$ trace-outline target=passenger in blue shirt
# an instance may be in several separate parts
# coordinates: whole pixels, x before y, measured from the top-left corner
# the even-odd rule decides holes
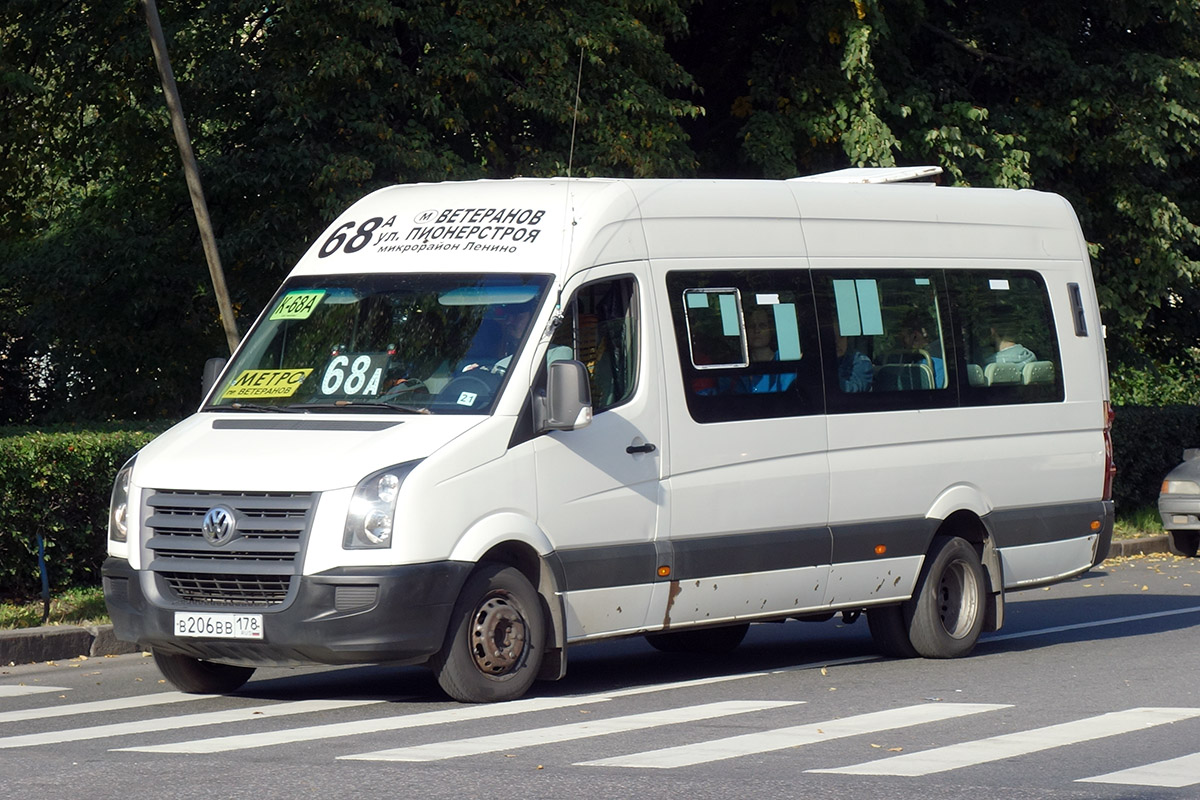
[[[836,322],[834,328],[837,359],[839,385],[842,391],[849,393],[867,392],[871,390],[874,376],[874,365],[867,356],[856,349],[850,347],[848,337],[842,336]]]
[[[931,344],[925,327],[915,314],[906,318],[901,336],[906,346],[928,363],[932,371],[934,383],[932,388],[941,388],[945,386],[944,378],[945,372],[944,359],[931,353],[941,353],[940,341],[936,346]]]
[[[776,331],[770,311],[765,307],[758,307],[747,316],[747,338],[750,364],[779,361],[779,355],[776,345]],[[796,380],[797,374],[793,372],[786,373],[772,372],[764,374],[747,376],[737,379],[735,391],[739,393],[774,393],[786,391]]]

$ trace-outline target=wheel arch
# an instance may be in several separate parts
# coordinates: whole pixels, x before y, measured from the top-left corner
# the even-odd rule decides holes
[[[987,603],[983,631],[997,631],[1003,625],[1004,597],[1002,564],[999,551],[995,545],[995,539],[985,519],[977,514],[973,509],[960,508],[947,516],[940,524],[935,535],[959,537],[972,545],[978,554],[988,583]]]
[[[461,537],[452,552],[451,559],[478,564],[488,562],[513,567],[522,573],[538,592],[546,622],[548,639],[539,678],[553,680],[564,677],[566,669],[566,616],[563,601],[564,580],[560,562],[549,539],[536,523],[528,517],[513,513],[502,513],[492,515],[476,523]]]

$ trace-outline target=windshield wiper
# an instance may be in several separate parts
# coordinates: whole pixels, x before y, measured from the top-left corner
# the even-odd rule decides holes
[[[275,412],[286,413],[296,413],[298,409],[294,406],[274,406],[250,403],[240,403],[234,402],[227,406],[210,405],[206,406],[204,410],[211,411],[247,411],[263,413],[271,413]]]
[[[395,411],[414,414],[430,414],[429,409],[412,406],[385,402],[370,402],[343,400],[339,400],[331,403],[320,403],[289,406],[289,410],[303,411],[315,409],[345,409],[379,411]]]

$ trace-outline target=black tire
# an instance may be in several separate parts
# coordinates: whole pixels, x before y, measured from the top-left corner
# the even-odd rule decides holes
[[[462,702],[476,703],[505,701],[519,698],[526,692],[538,674],[544,651],[545,623],[539,596],[525,576],[515,568],[486,563],[480,565],[467,580],[452,613],[450,629],[441,651],[431,659],[430,665],[442,689],[451,697]]]
[[[918,654],[927,658],[953,658],[967,655],[974,647],[982,630],[986,608],[986,580],[978,555],[973,546],[961,538],[939,536],[934,540],[918,581],[914,598],[904,605],[904,615],[908,622],[909,640]]]
[[[654,648],[666,653],[684,653],[704,655],[719,655],[729,653],[738,647],[744,638],[749,628],[748,623],[734,625],[663,633],[646,634],[645,639]]]
[[[1174,555],[1186,557],[1196,557],[1200,546],[1200,531],[1167,531],[1167,542],[1169,551]]]
[[[895,605],[867,609],[868,627],[877,650],[882,655],[894,658],[914,658],[919,655],[910,640],[908,626],[902,606]]]
[[[978,554],[969,543],[958,537],[939,536],[934,539],[919,576],[913,597],[901,605],[867,609],[868,623],[876,647],[882,655],[899,658],[953,658],[967,655],[974,647],[982,631],[986,609],[986,580]]]
[[[235,691],[247,682],[254,672],[255,668],[221,664],[182,655],[162,652],[156,649],[151,650],[157,667],[167,680],[181,692],[197,694],[225,694]]]

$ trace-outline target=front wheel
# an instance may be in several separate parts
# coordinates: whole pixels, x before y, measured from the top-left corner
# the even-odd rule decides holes
[[[168,653],[152,648],[152,654],[157,667],[166,679],[180,691],[195,694],[226,694],[236,690],[246,683],[254,672],[255,668],[221,664],[178,654]]]
[[[1168,531],[1168,549],[1173,555],[1188,557],[1195,557],[1200,549],[1200,531]]]
[[[483,564],[468,578],[451,615],[451,627],[441,651],[429,663],[442,689],[451,697],[462,702],[497,702],[519,698],[526,692],[538,673],[544,652],[545,624],[538,594],[520,571],[498,564]]]

